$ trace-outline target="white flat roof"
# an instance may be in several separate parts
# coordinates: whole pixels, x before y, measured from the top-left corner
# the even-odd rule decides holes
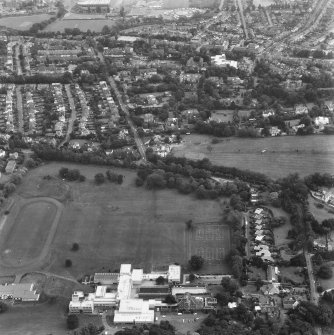
[[[120,274],[131,274],[131,264],[121,264],[120,270]]]
[[[125,299],[120,301],[119,310],[120,313],[146,313],[148,310],[149,312],[149,301],[145,301],[142,299]]]
[[[150,309],[147,313],[141,314],[143,313],[120,313],[120,312],[116,310],[114,316],[114,323],[134,323],[132,322],[139,323],[153,323],[154,321],[154,311]]]
[[[132,281],[135,282],[141,282],[143,279],[143,269],[133,269],[132,274]]]
[[[131,290],[132,286],[131,277],[128,275],[121,275],[120,278],[117,291],[118,295],[118,297],[120,300],[129,298],[131,294]]]
[[[168,275],[168,279],[171,281],[180,281],[181,275],[181,266],[177,265],[171,265],[169,266]]]
[[[99,5],[110,5],[110,0],[79,0],[77,3],[78,5],[83,6],[87,6],[92,5],[90,6]]]

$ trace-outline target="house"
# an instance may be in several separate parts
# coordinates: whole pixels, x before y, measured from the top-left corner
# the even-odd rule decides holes
[[[267,270],[267,280],[272,283],[273,282],[278,282],[278,277],[279,271],[277,266],[268,265]]]
[[[262,114],[263,118],[268,118],[270,116],[274,116],[275,114],[274,110],[270,109],[268,110],[263,112]]]
[[[0,158],[4,158],[6,155],[6,151],[2,149],[0,149]]]
[[[280,135],[281,131],[277,126],[272,126],[274,127],[270,127],[269,132],[271,136],[276,136]]]
[[[295,114],[297,115],[308,114],[308,108],[304,105],[298,104],[300,105],[296,105],[295,108]]]
[[[6,173],[8,174],[12,174],[14,171],[16,167],[16,162],[13,160],[9,160],[5,169]]]
[[[279,290],[277,285],[271,284],[268,284],[264,285],[260,288],[261,292],[265,295],[277,295],[279,294]]]
[[[320,128],[324,128],[324,124],[325,125],[329,124],[329,118],[327,117],[319,116],[315,118],[314,117],[314,122],[315,126],[319,127]]]
[[[229,65],[231,67],[238,68],[238,62],[236,61],[231,60],[227,60],[225,54],[221,54],[223,55],[219,55],[211,56],[211,64],[214,66],[221,67],[225,67]]]
[[[19,156],[20,155],[16,152],[12,153],[9,154],[9,159],[13,160],[17,160]]]
[[[293,309],[297,307],[299,303],[299,301],[293,296],[288,296],[283,299],[283,308],[286,309]]]

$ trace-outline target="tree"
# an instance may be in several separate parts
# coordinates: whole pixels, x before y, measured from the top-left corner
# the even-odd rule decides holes
[[[318,271],[318,273],[317,273],[320,278],[324,279],[328,279],[332,278],[333,274],[333,270],[327,265],[321,265]]]
[[[69,170],[68,168],[62,167],[59,171],[59,176],[64,179],[66,179],[68,174]]]
[[[170,294],[168,295],[167,295],[164,301],[165,303],[170,304],[175,304],[176,302],[176,300],[174,296]]]
[[[120,15],[122,18],[124,22],[125,16],[125,10],[123,6],[122,6],[120,10]]]
[[[79,324],[79,320],[77,316],[76,315],[70,314],[69,316],[68,314],[67,321],[67,327],[70,331],[71,330],[78,328]]]
[[[156,284],[159,285],[164,285],[165,281],[165,278],[161,276],[159,276],[156,280]]]
[[[22,181],[22,176],[18,174],[13,174],[10,179],[10,182],[16,185],[19,185]]]
[[[66,259],[65,262],[65,267],[71,267],[72,265],[72,261],[70,259]]]
[[[196,278],[196,276],[192,273],[190,273],[188,278],[190,282],[193,282]]]
[[[204,263],[204,259],[201,256],[193,255],[189,261],[189,265],[192,270],[196,271],[201,269]]]
[[[94,178],[95,179],[95,183],[99,185],[103,184],[105,182],[105,178],[104,174],[100,173],[97,173]]]
[[[72,248],[71,250],[74,251],[78,251],[79,249],[79,244],[77,243],[73,243]]]
[[[25,166],[29,169],[33,169],[32,168],[36,167],[37,164],[34,159],[30,158],[25,162]]]
[[[10,182],[9,182],[5,184],[4,187],[4,196],[6,197],[10,194],[14,192],[16,189],[16,188],[15,184],[14,184]]]
[[[120,174],[120,175],[117,176],[117,182],[118,184],[122,184],[124,179],[124,176]]]
[[[187,230],[189,230],[193,229],[193,223],[191,219],[189,221],[188,219],[185,223]]]
[[[7,311],[8,309],[7,303],[6,305],[4,302],[0,302],[0,313],[3,313]]]
[[[166,185],[166,181],[162,175],[157,173],[153,173],[147,177],[147,183],[146,185],[148,189],[155,189],[164,188]]]

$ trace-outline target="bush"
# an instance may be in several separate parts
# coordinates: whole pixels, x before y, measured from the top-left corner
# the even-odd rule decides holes
[[[318,276],[323,279],[328,279],[332,278],[333,274],[333,270],[327,265],[323,265],[319,268],[318,272]]]
[[[204,259],[201,256],[193,255],[189,261],[189,265],[191,269],[196,271],[197,270],[201,269],[204,263]]]
[[[77,243],[73,243],[72,248],[71,250],[74,251],[78,251],[79,249],[79,244]]]
[[[30,169],[31,169],[37,166],[37,163],[31,158],[30,158],[25,162],[25,166]]]
[[[99,173],[95,175],[94,180],[95,178],[95,183],[99,185],[103,184],[105,181],[105,176],[101,173]]]
[[[159,276],[156,280],[156,284],[159,285],[164,285],[165,281],[165,278],[161,276]]]
[[[7,311],[8,309],[7,303],[6,305],[4,302],[0,302],[0,313],[3,313]]]
[[[69,316],[68,314],[67,321],[67,327],[70,331],[71,330],[78,328],[79,325],[79,321],[77,316],[72,314],[70,314]]]
[[[139,187],[143,186],[144,182],[141,178],[137,177],[135,183],[137,187]]]
[[[86,177],[82,175],[80,175],[79,178],[79,182],[84,182],[86,179]]]
[[[70,259],[66,259],[65,262],[65,267],[71,267],[72,265],[72,261]]]

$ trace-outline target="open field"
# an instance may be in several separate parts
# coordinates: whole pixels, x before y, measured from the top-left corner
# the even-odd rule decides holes
[[[4,26],[9,28],[21,30],[28,30],[34,23],[38,23],[53,17],[47,14],[37,14],[39,15],[21,16],[17,16],[0,18],[0,26]]]
[[[40,254],[47,240],[49,232],[56,217],[57,210],[57,206],[53,203],[44,198],[37,199],[23,200],[14,205],[19,209],[10,212],[6,226],[7,230],[2,235],[6,236],[1,245],[0,249],[2,260],[5,264],[10,265],[17,266],[21,264],[25,264],[37,258]]]
[[[214,164],[261,172],[272,178],[278,178],[283,177],[291,173],[297,172],[302,176],[317,172],[323,173],[326,172],[333,174],[334,166],[334,136],[307,136],[303,137],[295,136],[276,137],[255,139],[244,139],[240,138],[220,139],[219,144],[211,144],[212,136],[192,134],[183,138],[184,143],[173,149],[173,153],[177,156],[195,159],[209,158]],[[261,155],[262,149],[267,151]]]
[[[185,221],[192,219],[194,223],[219,222],[221,215],[221,207],[219,201],[198,200],[188,196],[182,196],[171,190],[151,191],[134,186],[135,171],[115,170],[125,176],[124,182],[121,186],[107,182],[100,186],[95,185],[93,178],[96,173],[106,171],[107,167],[83,166],[72,164],[50,163],[31,171],[18,188],[18,194],[23,197],[35,197],[47,194],[52,197],[52,190],[58,190],[55,195],[60,198],[59,189],[71,195],[65,198],[63,212],[50,247],[52,257],[48,264],[48,271],[78,278],[84,274],[96,271],[105,271],[118,269],[121,263],[131,263],[135,266],[150,270],[175,262],[183,264],[187,263],[189,255],[187,248],[186,237]],[[42,178],[46,175],[56,176],[62,165],[71,168],[78,168],[82,174],[86,176],[86,182],[80,183],[68,183],[70,190],[62,186],[64,182],[59,180],[60,186],[56,189],[54,178],[50,182],[50,187],[48,191],[47,182]],[[2,251],[15,248],[15,253],[24,257],[27,247],[24,242],[21,246],[16,240],[25,239],[27,233],[19,236],[24,222],[19,220],[14,226],[16,239],[10,237],[3,247]],[[39,222],[47,218],[42,215],[30,221],[28,225],[30,230],[39,232],[38,236],[45,233]],[[70,268],[65,268],[64,263],[67,258],[71,259],[74,265]],[[75,252],[70,250],[74,242],[79,243],[79,250]],[[34,218],[36,214],[29,211],[24,216]]]
[[[113,26],[113,21],[109,19],[97,19],[99,20],[91,19],[93,20],[85,19],[77,19],[73,20],[67,19],[61,19],[63,20],[58,20],[52,23],[46,27],[43,31],[48,32],[62,32],[67,28],[74,29],[72,28],[77,28],[84,32],[88,30],[94,31],[97,32],[101,32],[103,27],[106,25],[110,27]]]
[[[10,306],[8,312],[1,318],[0,329],[0,334],[13,335],[21,334],[28,335],[43,335],[47,334],[58,335],[65,335],[69,333],[66,327],[66,315],[65,313],[66,309],[65,304],[56,303],[51,305],[47,303],[39,304],[28,303],[28,304]]]

